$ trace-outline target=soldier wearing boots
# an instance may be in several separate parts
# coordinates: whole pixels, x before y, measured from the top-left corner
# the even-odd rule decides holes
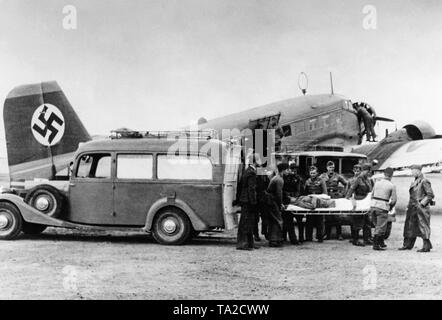
[[[268,225],[269,213],[271,202],[270,196],[266,192],[267,188],[269,184],[270,180],[264,168],[258,168],[257,177],[256,194],[257,192],[257,204],[258,202],[257,210],[259,214],[256,215],[254,230],[254,237],[255,241],[260,241],[259,232],[259,218],[261,218],[261,233],[267,240],[268,236]]]
[[[290,202],[290,197],[299,197],[301,194],[301,186],[302,182],[301,177],[297,174],[296,169],[296,165],[293,163],[291,163],[287,172],[283,176],[284,181],[283,192],[283,201],[284,205],[288,205]],[[302,216],[298,215],[296,216],[298,225],[299,235],[299,242],[296,235],[294,221],[294,217],[292,213],[284,211],[282,212],[283,224],[283,234],[284,242],[287,238],[287,233],[291,243],[296,245],[303,241],[303,235]]]
[[[376,182],[373,188],[371,206],[370,210],[375,228],[373,246],[373,250],[385,250],[386,246],[384,242],[384,237],[387,229],[388,219],[388,213],[395,205],[397,201],[396,191],[396,187],[391,181],[393,174],[393,169],[389,167],[384,170],[384,178]]]
[[[418,252],[428,252],[432,249],[432,245],[430,241],[430,205],[434,198],[434,193],[432,189],[431,184],[423,175],[421,171],[423,167],[420,165],[414,165],[411,167],[412,173],[415,178],[409,189],[410,198],[406,214],[406,218],[404,226],[404,238],[403,247],[399,248],[399,250],[411,250],[414,246],[417,237],[421,237],[423,240],[423,248],[418,250]]]
[[[360,216],[357,215],[353,216],[352,221],[351,233],[352,235],[352,244],[358,246],[372,245],[373,243],[371,240],[371,220],[369,214]],[[361,166],[361,173],[355,178],[346,194],[346,198],[349,199],[354,195],[354,200],[361,200],[365,198],[372,190],[373,186],[372,181],[369,177],[369,173],[372,167],[366,163]],[[363,232],[363,244],[359,240],[359,232],[362,228]]]
[[[254,154],[249,156],[250,161],[248,166],[245,170],[241,180],[241,192],[240,196],[241,208],[241,212],[237,236],[237,250],[249,250],[258,249],[259,247],[254,244],[254,237],[253,232],[256,221],[257,209],[256,181],[257,171],[259,160],[258,156]]]
[[[318,170],[316,166],[311,166],[309,172],[311,177],[307,179],[305,183],[305,195],[316,194],[327,194],[327,190],[325,182],[320,177],[319,179]],[[312,241],[313,235],[313,228],[316,227],[316,238],[319,242],[323,242],[324,215],[307,215],[306,224],[306,241]]]
[[[339,189],[339,183],[346,191],[348,182],[343,176],[335,172],[335,163],[332,161],[327,161],[327,172],[323,173],[320,178],[325,181],[327,189],[328,194],[332,199],[343,198],[344,196],[343,192]],[[343,240],[342,235],[342,229],[337,216],[325,216],[325,229],[326,239],[331,239],[331,229],[334,224],[336,227],[336,236],[338,240]]]

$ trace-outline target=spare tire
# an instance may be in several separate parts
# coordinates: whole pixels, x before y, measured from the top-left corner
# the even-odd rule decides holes
[[[54,187],[50,185],[40,185],[31,189],[28,193],[25,198],[25,202],[45,214],[53,218],[59,217],[62,212],[64,204],[64,197],[59,190]]]

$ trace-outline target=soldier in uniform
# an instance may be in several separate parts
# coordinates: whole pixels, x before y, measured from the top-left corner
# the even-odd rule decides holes
[[[335,172],[335,163],[332,161],[327,161],[327,172],[323,173],[320,178],[325,181],[328,195],[333,199],[342,198],[346,195],[342,192],[347,189],[348,182],[343,176]],[[342,235],[342,229],[339,223],[339,218],[335,216],[326,216],[325,219],[325,227],[326,239],[331,239],[331,231],[332,225],[336,225],[336,235],[338,240],[343,240]],[[345,189],[339,190],[339,184]]]
[[[387,230],[388,218],[388,213],[395,205],[397,201],[396,191],[396,187],[391,181],[393,174],[393,169],[389,167],[384,170],[384,178],[376,182],[374,185],[372,193],[372,198],[370,211],[375,227],[373,246],[373,250],[385,250],[386,246],[384,242],[384,237]]]
[[[373,243],[371,240],[371,222],[370,216],[366,214],[362,216],[355,215],[352,219],[352,226],[351,230],[352,240],[352,244],[358,246],[372,245]],[[360,200],[365,198],[372,190],[373,186],[372,181],[369,177],[369,173],[372,167],[366,163],[361,166],[361,172],[353,181],[350,186],[349,190],[347,191],[346,198],[349,199],[354,195],[355,200]],[[359,232],[362,228],[363,232],[363,244],[359,240]]]
[[[269,213],[271,202],[270,196],[266,192],[267,188],[269,184],[270,180],[267,174],[263,171],[264,172],[258,172],[257,179],[257,185],[256,189],[257,195],[257,201],[258,205],[257,209],[261,220],[261,234],[268,240],[268,225]],[[259,232],[258,227],[259,219],[258,214],[255,221],[255,225],[254,232],[255,241],[260,241],[259,236]]]
[[[280,247],[283,241],[282,228],[283,222],[281,213],[283,209],[283,189],[284,181],[282,177],[285,172],[288,168],[287,163],[281,163],[277,165],[277,171],[276,175],[272,178],[267,189],[267,192],[270,196],[272,200],[272,204],[269,211],[268,228],[268,234],[269,246],[274,247]]]
[[[253,231],[255,224],[257,212],[257,198],[256,189],[257,165],[259,160],[256,154],[251,154],[249,157],[249,165],[245,170],[241,180],[241,192],[240,196],[241,208],[241,214],[238,227],[237,242],[237,250],[251,250],[260,248],[254,245],[254,240]]]
[[[283,192],[283,201],[284,205],[288,205],[290,202],[290,197],[297,197],[301,195],[301,177],[297,174],[295,162],[289,165],[289,169],[283,176],[284,181]],[[294,221],[294,217],[292,213],[284,211],[282,214],[283,222],[283,234],[284,242],[287,238],[287,233],[291,243],[296,245],[300,243],[299,242],[296,235]],[[298,223],[298,229],[302,230]],[[300,221],[302,222],[302,215]],[[301,240],[301,234],[300,237]]]
[[[418,250],[418,252],[428,252],[432,249],[432,245],[430,241],[430,209],[429,207],[434,198],[434,193],[432,189],[431,184],[423,175],[421,171],[423,167],[420,165],[414,165],[411,167],[412,173],[415,179],[411,184],[409,191],[410,196],[406,216],[404,227],[404,238],[403,247],[399,248],[399,250],[411,250],[414,246],[417,237],[421,237],[423,240],[423,248]]]
[[[327,190],[325,182],[320,178],[319,179],[318,170],[316,166],[311,166],[309,171],[310,177],[306,180],[304,189],[306,195],[315,194],[327,194]],[[313,235],[313,228],[316,227],[316,239],[321,243],[323,239],[324,215],[307,215],[306,226],[306,241],[312,241]]]
[[[359,104],[354,102],[353,106],[357,114],[359,127],[360,129],[361,127],[361,123],[365,124],[364,125],[364,129],[362,132],[361,129],[360,130],[360,137],[361,139],[365,132],[366,136],[366,141],[371,141],[375,142],[376,134],[374,130],[374,125],[373,118],[370,114],[368,110]]]

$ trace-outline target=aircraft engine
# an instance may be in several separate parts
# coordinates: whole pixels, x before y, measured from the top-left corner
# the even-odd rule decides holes
[[[418,120],[410,124],[405,125],[403,128],[406,130],[407,134],[411,140],[417,140],[428,139],[432,138],[436,136],[435,130],[426,122],[424,121]]]
[[[200,117],[202,118],[199,118],[197,124],[200,125],[207,123],[207,119],[204,118],[204,117]]]

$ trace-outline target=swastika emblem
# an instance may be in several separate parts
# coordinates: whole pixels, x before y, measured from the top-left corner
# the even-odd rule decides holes
[[[52,146],[57,144],[62,138],[64,134],[65,128],[65,121],[63,115],[59,109],[55,106],[51,104],[45,103],[37,108],[34,112],[31,123],[31,127],[34,138],[41,144],[47,146]]]

